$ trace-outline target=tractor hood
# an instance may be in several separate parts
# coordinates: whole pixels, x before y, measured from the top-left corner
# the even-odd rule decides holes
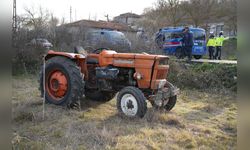
[[[137,79],[137,83],[140,88],[149,88],[156,89],[162,84],[166,82],[166,78],[169,66],[168,63],[168,56],[158,55],[151,55],[144,53],[139,54],[135,53],[117,53],[114,51],[107,50],[103,50],[99,55],[99,65],[102,67],[110,66],[111,65],[115,67],[124,68],[134,68],[135,72],[134,77],[138,74],[142,77],[139,79]]]
[[[110,50],[105,50],[103,51],[99,54],[103,57],[121,58],[122,59],[147,59],[151,60],[162,58],[168,58],[168,56],[160,55],[153,55],[145,53],[118,53],[114,51]]]
[[[160,55],[152,55],[145,53],[140,53],[142,54],[136,53],[118,53],[114,51],[110,50],[103,50],[99,55],[99,62],[100,66],[106,66],[111,65],[123,67],[134,67],[138,66],[142,67],[143,66],[149,68],[151,68],[155,60],[164,59],[168,59],[168,56]]]

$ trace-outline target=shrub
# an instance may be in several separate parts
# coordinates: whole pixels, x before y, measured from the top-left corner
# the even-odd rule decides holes
[[[214,64],[202,63],[204,64],[194,64],[188,65],[184,63],[171,62],[170,67],[170,72],[168,76],[169,81],[174,83],[176,85],[181,88],[193,88],[202,90],[206,90],[223,91],[227,90],[236,92],[237,90],[237,70],[236,65]]]

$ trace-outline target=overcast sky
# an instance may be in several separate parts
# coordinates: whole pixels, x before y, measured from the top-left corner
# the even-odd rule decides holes
[[[68,23],[70,16],[70,6],[72,6],[72,17],[73,21],[82,19],[88,19],[90,15],[91,20],[92,19],[97,18],[97,20],[104,19],[105,19],[104,15],[109,14],[111,20],[113,17],[118,15],[122,13],[131,12],[138,14],[140,14],[143,12],[144,8],[150,7],[157,1],[155,0],[16,0],[17,2],[17,14],[19,15],[24,13],[24,9],[25,7],[30,8],[32,7],[37,8],[40,6],[47,9],[55,15],[60,19],[64,17]]]

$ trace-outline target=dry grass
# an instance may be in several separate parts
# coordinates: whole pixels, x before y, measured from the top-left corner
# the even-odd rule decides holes
[[[161,149],[236,149],[237,129],[237,120],[236,122],[237,110],[235,96],[227,95],[215,95],[212,93],[206,93],[192,90],[192,91],[185,90],[180,93],[176,107],[172,111],[168,113],[155,110],[148,104],[149,109],[146,115],[143,119],[130,119],[117,114],[115,99],[105,103],[95,102],[88,100],[83,100],[82,105],[82,110],[70,110],[60,107],[46,104],[45,120],[42,119],[42,99],[39,97],[38,84],[35,76],[27,77],[13,77],[12,117],[12,124],[13,134],[12,141],[13,149],[83,149],[152,149],[156,150]]]

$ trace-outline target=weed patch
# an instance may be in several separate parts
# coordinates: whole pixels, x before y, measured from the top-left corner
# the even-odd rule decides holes
[[[176,84],[178,87],[182,88],[186,88],[203,90],[207,91],[211,88],[210,92],[236,92],[237,90],[237,67],[236,65],[214,64],[202,63],[204,64],[191,64],[191,65],[179,62],[171,62],[170,67],[170,72],[168,76],[169,81]]]
[[[23,123],[27,121],[32,121],[34,118],[34,114],[29,112],[20,112],[16,117],[15,116],[13,120],[18,123]]]
[[[236,119],[237,113],[237,107],[234,95],[218,95],[218,93],[211,93],[200,90],[193,90],[183,89],[178,96],[178,100],[174,109],[170,113],[152,108],[148,102],[148,110],[144,118],[137,118],[133,119],[120,115],[116,108],[116,100],[114,99],[106,103],[94,102],[83,98],[81,110],[72,110],[57,106],[48,104],[45,105],[45,117],[43,120],[42,103],[37,86],[37,78],[33,76],[14,77],[13,88],[12,110],[13,122],[12,127],[13,131],[12,144],[13,149],[95,149],[93,150],[102,149],[236,149],[237,135],[237,123]]]

